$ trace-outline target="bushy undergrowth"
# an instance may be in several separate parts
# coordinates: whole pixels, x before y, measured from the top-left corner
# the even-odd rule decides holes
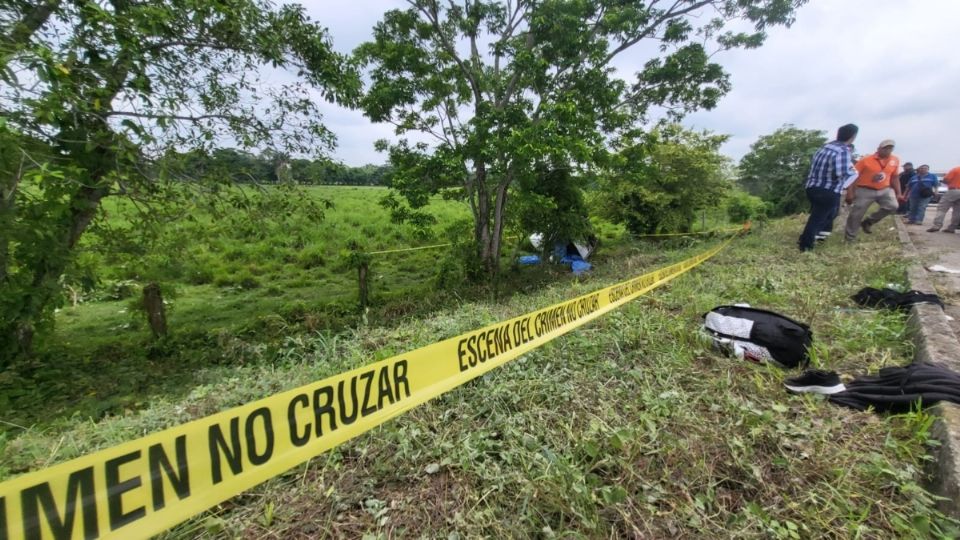
[[[838,408],[815,396],[789,396],[780,384],[789,373],[717,356],[698,335],[701,314],[716,304],[744,301],[810,322],[815,333],[817,363],[849,375],[908,362],[912,355],[902,315],[854,309],[848,296],[863,286],[903,281],[903,265],[892,233],[879,231],[858,245],[829,244],[815,254],[798,255],[794,244],[800,220],[777,221],[738,241],[705,265],[639,300],[392,421],[165,534],[169,538],[465,537],[896,538],[955,537],[956,525],[934,510],[934,499],[920,487],[931,418],[922,412],[890,418]],[[674,240],[663,253],[644,252],[599,266],[592,276],[491,303],[450,301],[447,308],[425,318],[403,319],[394,326],[367,326],[341,333],[291,336],[271,354],[274,362],[203,370],[185,399],[157,399],[139,413],[7,436],[0,459],[3,477],[52,463],[314,380],[571,297],[699,252],[716,240]]]

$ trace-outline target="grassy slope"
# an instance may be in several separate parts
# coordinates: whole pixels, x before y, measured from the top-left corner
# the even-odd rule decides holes
[[[850,374],[907,362],[912,355],[900,314],[845,310],[858,287],[903,280],[903,265],[891,232],[878,232],[853,248],[835,244],[814,255],[797,255],[794,244],[800,221],[788,220],[755,232],[702,267],[652,294],[249,492],[169,533],[176,538],[202,534],[251,537],[386,536],[474,536],[824,537],[922,537],[952,525],[931,509],[931,499],[918,486],[929,418],[922,413],[889,419],[840,409],[814,396],[790,396],[779,386],[786,373],[717,357],[697,336],[701,314],[716,304],[741,301],[776,309],[813,324],[820,364]],[[217,384],[198,384],[185,399],[158,399],[140,413],[49,431],[31,430],[6,443],[0,461],[5,475],[60,460],[300,384],[567,298],[702,250],[707,244],[658,255],[641,254],[601,266],[593,276],[496,303],[462,303],[427,318],[403,320],[394,327],[363,327],[344,334],[291,337],[274,364],[210,369]]]
[[[158,395],[177,399],[197,383],[216,383],[206,367],[272,362],[290,336],[316,332],[334,334],[358,323],[356,271],[342,263],[340,254],[350,241],[358,241],[364,249],[374,251],[447,242],[444,229],[470,213],[464,204],[437,198],[428,207],[438,222],[425,237],[409,226],[395,225],[377,201],[387,192],[385,188],[320,186],[303,188],[311,198],[333,202],[321,224],[310,223],[299,214],[278,222],[266,221],[244,231],[199,211],[194,222],[181,220],[169,226],[165,249],[140,260],[112,260],[89,247],[98,240],[92,234],[85,237],[80,263],[97,268],[104,281],[78,305],[60,309],[55,334],[37,338],[37,358],[0,373],[0,433],[21,426],[45,427],[77,417],[92,418],[138,410]],[[368,324],[392,324],[399,317],[428,314],[446,303],[448,294],[461,298],[481,297],[487,292],[465,285],[441,292],[433,283],[450,250],[434,249],[373,256],[371,267],[372,307],[363,317]],[[156,280],[164,287],[171,337],[161,343],[151,339],[136,301],[140,286],[148,280]],[[534,289],[558,277],[521,268],[505,271],[500,293]],[[623,240],[623,228],[599,222],[596,229],[604,245],[600,258],[636,248]],[[112,226],[127,226],[134,209],[128,200],[109,199],[103,210]],[[504,245],[504,261],[513,260],[516,239]],[[705,226],[714,228],[719,216],[709,215]],[[146,268],[153,276],[141,275]]]
[[[168,317],[171,339],[164,343],[154,343],[144,323],[144,316],[127,300],[92,300],[59,310],[55,335],[37,339],[38,361],[0,374],[0,420],[21,426],[44,425],[62,416],[96,417],[142,407],[152,395],[181,395],[198,376],[196,372],[212,364],[240,364],[263,361],[288,335],[306,331],[336,331],[356,322],[357,283],[355,269],[343,267],[338,254],[354,239],[368,251],[443,242],[442,229],[469,211],[458,203],[438,199],[429,206],[438,223],[431,238],[419,238],[410,227],[393,225],[386,210],[376,204],[386,188],[320,186],[304,188],[311,197],[334,201],[320,226],[295,219],[284,226],[265,224],[262,239],[211,233],[206,221],[180,224],[174,234],[186,238],[183,252],[154,261],[168,300]],[[371,264],[371,291],[379,306],[402,304],[404,298],[429,286],[435,272],[438,249],[377,256]],[[99,267],[104,283],[94,296],[125,286],[135,299],[142,283],[135,269],[89,251],[81,257]],[[132,209],[129,202],[111,200],[105,210],[111,221],[122,225]]]
[[[189,236],[185,252],[172,257],[164,281],[177,286],[179,292],[170,310],[171,328],[179,329],[239,328],[267,313],[286,313],[299,307],[335,303],[348,304],[357,300],[356,271],[342,266],[338,255],[353,240],[370,251],[436,243],[442,228],[457,218],[467,218],[467,209],[458,203],[436,199],[429,208],[438,221],[431,238],[418,238],[410,227],[391,224],[387,211],[376,203],[387,192],[386,188],[317,186],[303,188],[311,197],[333,201],[319,226],[298,220],[282,224],[265,224],[263,237],[212,235],[204,222],[181,225],[181,234]],[[371,284],[374,295],[388,296],[407,292],[432,276],[432,268],[423,263],[435,257],[437,253],[414,252],[377,258],[372,265],[374,275]],[[84,315],[88,305],[63,310],[59,332],[64,340],[77,339],[93,330],[110,339],[101,329],[106,326],[137,332],[139,327],[126,328],[132,317],[104,308],[94,316]],[[101,259],[99,264],[108,280],[138,279],[137,271]],[[122,222],[124,214],[133,210],[120,200],[109,208],[110,219]]]

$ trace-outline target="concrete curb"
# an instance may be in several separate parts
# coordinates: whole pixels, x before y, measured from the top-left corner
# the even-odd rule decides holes
[[[944,402],[930,409],[938,417],[932,429],[932,435],[941,444],[932,450],[933,461],[928,463],[927,471],[929,476],[928,489],[935,494],[945,498],[937,504],[941,511],[955,518],[960,518],[960,406]],[[908,328],[915,346],[914,362],[931,362],[938,363],[960,373],[960,345],[943,311],[939,306],[928,304],[918,304],[911,307]],[[926,271],[920,263],[920,256],[909,236],[906,227],[897,216],[893,216],[897,226],[899,239],[905,256],[912,261],[907,270],[907,278],[911,288],[926,293],[937,293],[928,279]]]

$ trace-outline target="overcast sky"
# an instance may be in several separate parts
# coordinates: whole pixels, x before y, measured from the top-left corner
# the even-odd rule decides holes
[[[806,129],[825,130],[832,139],[838,126],[852,121],[861,127],[856,143],[858,153],[871,153],[882,138],[893,138],[898,143],[895,152],[903,160],[929,164],[934,172],[960,165],[960,44],[956,28],[960,18],[960,0],[812,0],[798,11],[796,23],[790,28],[774,28],[761,49],[726,52],[715,57],[731,75],[733,89],[714,110],[694,113],[683,124],[732,136],[722,150],[737,161],[760,135],[769,134],[787,122]],[[387,9],[406,5],[394,0],[306,0],[302,2],[315,20],[328,27],[337,49],[346,53],[371,37],[371,29]],[[325,123],[339,138],[335,158],[349,165],[384,162],[386,157],[373,149],[374,140],[394,137],[391,126],[372,124],[358,112],[325,106]],[[627,56],[617,63],[621,68],[646,60],[638,54],[634,60]]]

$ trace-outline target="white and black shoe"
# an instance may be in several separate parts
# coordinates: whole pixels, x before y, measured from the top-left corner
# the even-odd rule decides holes
[[[839,376],[836,372],[830,372],[821,370],[809,369],[799,376],[785,380],[784,384],[788,390],[794,393],[806,393],[833,394],[845,391],[846,389]]]

